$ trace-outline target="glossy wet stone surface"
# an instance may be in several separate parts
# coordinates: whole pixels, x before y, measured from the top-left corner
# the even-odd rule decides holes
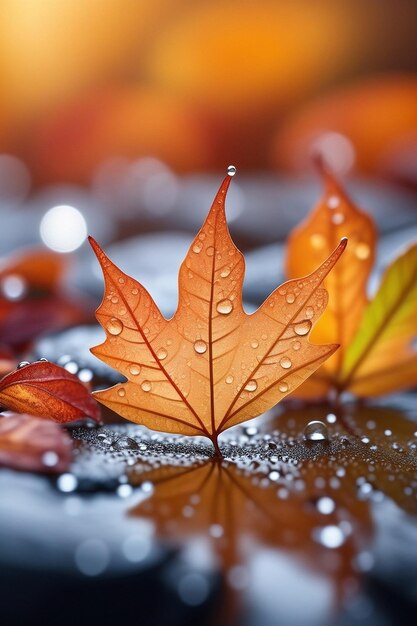
[[[1,543],[1,564],[26,574],[40,572],[55,579],[70,576],[92,590],[92,599],[101,588],[112,592],[109,581],[115,581],[115,597],[121,593],[120,579],[131,589],[133,579],[139,583],[135,594],[123,598],[123,612],[142,601],[147,611],[140,613],[144,624],[224,624],[274,626],[278,623],[299,625],[411,624],[416,605],[417,511],[417,427],[414,395],[392,399],[392,406],[348,407],[342,412],[323,405],[308,409],[288,407],[221,436],[222,460],[216,459],[209,441],[155,433],[131,424],[72,429],[76,450],[71,470],[54,480],[3,470],[0,474],[0,488],[3,508],[0,531],[9,541]],[[316,420],[324,423],[329,437],[319,440],[305,440],[305,425]],[[159,613],[145,597],[149,590],[165,598],[172,611]],[[97,616],[109,605],[104,601],[94,609]]]

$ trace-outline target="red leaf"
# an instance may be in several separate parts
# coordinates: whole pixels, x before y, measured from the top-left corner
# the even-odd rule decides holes
[[[100,408],[85,386],[77,377],[58,365],[48,362],[38,361],[11,372],[0,381],[0,405],[14,411],[21,412],[29,412],[33,415],[54,420],[61,423],[69,422],[88,417],[100,422]]]
[[[15,469],[30,471],[39,471],[49,473],[60,473],[67,470],[71,462],[72,450],[72,440],[64,430],[58,425],[30,415],[9,413],[0,418],[0,465],[11,467]]]

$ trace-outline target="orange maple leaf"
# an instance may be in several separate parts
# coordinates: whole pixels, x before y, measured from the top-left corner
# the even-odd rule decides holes
[[[288,239],[287,258],[287,273],[289,277],[308,272],[326,257],[334,242],[343,235],[350,240],[345,254],[324,283],[330,295],[330,304],[312,334],[312,340],[320,342],[340,342],[340,350],[317,370],[297,391],[298,396],[309,397],[324,396],[333,390],[340,392],[347,390],[361,396],[371,396],[417,385],[417,353],[413,344],[417,331],[417,245],[413,245],[387,268],[374,299],[370,303],[367,294],[367,284],[374,260],[377,235],[374,223],[370,216],[354,205],[342,187],[319,158],[317,163],[324,179],[325,188],[323,197],[303,223],[294,230]]]
[[[321,285],[347,245],[344,239],[326,261],[305,278],[289,281],[275,290],[254,314],[249,315],[243,310],[242,287],[244,275],[244,259],[230,237],[225,216],[225,198],[232,176],[227,176],[220,187],[204,224],[194,240],[180,269],[178,308],[172,319],[166,320],[149,294],[140,283],[120,271],[107,257],[94,240],[90,241],[103,270],[105,282],[105,293],[96,317],[107,333],[104,343],[92,349],[93,354],[119,371],[127,378],[127,382],[94,394],[99,401],[128,419],[156,430],[209,437],[218,451],[217,436],[221,431],[258,415],[269,409],[304,381],[336,350],[337,345],[313,345],[307,340],[311,328],[327,305],[327,292]]]

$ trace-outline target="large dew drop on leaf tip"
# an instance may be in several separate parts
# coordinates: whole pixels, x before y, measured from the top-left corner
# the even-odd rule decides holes
[[[233,176],[235,175],[237,170],[235,166],[233,165],[229,165],[227,169],[227,173],[229,176]]]

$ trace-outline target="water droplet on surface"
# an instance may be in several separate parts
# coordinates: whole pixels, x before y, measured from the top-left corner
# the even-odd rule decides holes
[[[223,278],[225,278],[229,276],[231,271],[229,267],[226,267],[221,271],[220,276]]]
[[[295,333],[300,336],[303,336],[308,334],[310,330],[312,325],[311,321],[307,320],[306,320],[296,324],[294,328]]]
[[[114,304],[117,304],[119,301],[118,297],[114,296],[111,298],[111,302]]]
[[[308,423],[304,430],[304,436],[306,440],[311,441],[323,441],[328,439],[328,430],[326,424],[321,421],[317,420],[313,420]]]
[[[118,335],[122,332],[123,328],[123,323],[117,318],[112,317],[108,322],[107,321],[106,327],[108,331],[111,335],[117,336]]]
[[[129,437],[125,436],[118,438],[114,444],[114,448],[117,450],[137,450],[139,446],[135,440]]]
[[[151,391],[152,387],[152,385],[150,381],[143,381],[143,382],[141,385],[142,390],[146,392],[147,392]]]
[[[340,199],[337,195],[333,195],[329,197],[327,204],[329,209],[336,209],[340,204]]]
[[[258,348],[259,344],[257,340],[253,340],[250,345],[254,349]]]
[[[30,365],[30,362],[28,361],[23,361],[19,362],[19,363],[17,367],[17,369],[20,369],[29,365]]]
[[[247,391],[252,392],[256,391],[256,390],[258,386],[256,380],[252,379],[253,380],[249,380],[247,384],[245,385],[244,389]]]
[[[291,360],[287,357],[283,357],[280,361],[280,364],[282,368],[287,369],[291,368],[292,364]]]
[[[323,496],[318,499],[316,503],[317,510],[322,514],[324,515],[328,515],[334,512],[336,506],[334,501],[331,497]]]
[[[206,251],[207,256],[211,257],[214,256],[215,250],[216,249],[212,246],[209,246]]]
[[[331,549],[335,549],[341,547],[345,541],[345,537],[341,529],[336,525],[329,525],[322,528],[318,528],[314,530],[313,536],[316,541],[326,547]]]
[[[42,456],[42,462],[44,466],[48,467],[52,467],[56,466],[59,460],[59,457],[57,453],[53,451],[46,451]]]
[[[368,244],[364,243],[358,243],[354,250],[355,255],[358,259],[362,260],[366,260],[370,255],[370,248]]]
[[[218,303],[216,308],[217,312],[223,315],[228,315],[233,309],[233,305],[230,299],[225,299],[223,300],[222,300]]]
[[[199,354],[204,354],[207,350],[207,343],[202,340],[196,340],[194,344],[194,350]]]
[[[120,397],[125,397],[126,393],[125,389],[123,388],[119,388],[117,392]]]
[[[120,284],[124,284],[125,283],[125,279],[122,277],[121,276],[118,280],[118,281]]]
[[[167,357],[168,353],[166,349],[164,348],[160,348],[157,353],[157,356],[159,360],[163,360]]]
[[[228,375],[225,380],[226,383],[229,384],[233,383],[234,377],[232,375]]]
[[[280,392],[285,393],[288,391],[289,387],[287,383],[285,382],[280,382],[278,386]]]
[[[292,344],[292,346],[293,350],[298,351],[301,347],[301,343],[298,341],[294,341]]]
[[[288,293],[286,296],[286,302],[290,304],[294,302],[296,298],[294,294],[292,293]]]
[[[137,288],[133,288],[131,293],[133,294],[131,295],[138,295],[139,292]]]
[[[135,364],[131,364],[129,367],[129,371],[131,375],[136,376],[140,374],[141,369],[139,365]]]
[[[235,166],[231,165],[229,165],[227,169],[227,174],[232,177],[235,175],[237,170]]]
[[[199,254],[201,251],[203,247],[203,244],[200,242],[196,242],[192,247],[192,251],[197,254]]]
[[[63,473],[57,480],[57,486],[60,491],[66,493],[72,492],[77,488],[78,484],[77,478],[73,474],[69,473]]]

